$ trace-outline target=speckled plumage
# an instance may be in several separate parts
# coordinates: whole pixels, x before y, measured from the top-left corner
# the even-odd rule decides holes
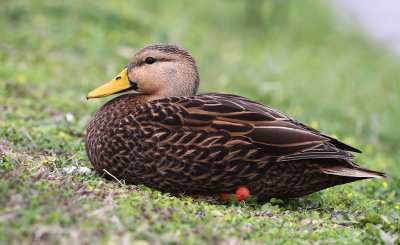
[[[191,194],[198,193],[234,193],[236,189],[242,186],[248,187],[252,195],[257,195],[261,201],[274,197],[297,197],[309,194],[328,187],[373,177],[387,177],[383,174],[361,167],[351,161],[355,157],[347,151],[359,151],[331,137],[305,125],[266,105],[235,95],[220,93],[206,93],[193,96],[177,97],[169,97],[150,100],[143,94],[128,94],[122,95],[106,103],[93,117],[88,127],[86,139],[86,151],[90,161],[98,173],[106,177],[105,170],[119,179],[124,179],[126,183],[141,184],[166,192]]]

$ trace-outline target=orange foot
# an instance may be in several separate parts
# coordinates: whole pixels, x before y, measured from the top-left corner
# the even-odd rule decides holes
[[[247,200],[250,195],[250,192],[248,188],[246,187],[241,187],[237,189],[235,193],[236,196],[238,201],[240,201]],[[220,193],[220,200],[225,201],[229,198],[230,194],[231,193]]]

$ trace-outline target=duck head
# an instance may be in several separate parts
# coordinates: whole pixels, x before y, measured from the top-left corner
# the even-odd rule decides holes
[[[148,100],[152,100],[174,96],[192,96],[196,95],[199,84],[199,75],[196,63],[192,55],[185,49],[179,46],[171,44],[158,44],[148,46],[138,51],[133,57],[125,68],[114,79],[91,92],[87,95],[87,99],[103,97],[114,94],[131,90],[137,91],[146,96]]]

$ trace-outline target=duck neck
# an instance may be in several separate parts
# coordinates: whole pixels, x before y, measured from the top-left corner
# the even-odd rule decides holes
[[[165,87],[160,87],[157,91],[153,91],[151,94],[145,95],[145,99],[149,101],[151,101],[168,97],[189,97],[197,95],[198,83],[197,81],[192,81],[192,79],[188,80],[184,80],[177,78],[175,80],[171,81],[165,81],[164,83]]]

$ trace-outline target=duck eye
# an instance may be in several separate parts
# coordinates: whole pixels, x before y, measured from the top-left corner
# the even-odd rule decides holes
[[[157,60],[153,57],[148,57],[145,59],[145,63],[150,64],[152,64]]]

